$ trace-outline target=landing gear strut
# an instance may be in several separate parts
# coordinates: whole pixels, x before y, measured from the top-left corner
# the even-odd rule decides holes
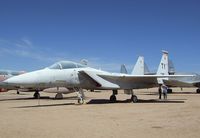
[[[110,97],[110,101],[111,103],[115,103],[117,100],[116,96],[118,93],[118,91],[117,90],[113,90],[113,93]]]
[[[199,87],[196,91],[196,93],[200,93],[200,89]]]
[[[39,99],[40,98],[40,94],[38,90],[36,90],[33,96],[35,99]]]
[[[127,89],[129,90],[124,90],[125,95],[126,94],[131,95],[131,100],[130,98],[131,102],[135,103],[138,102],[138,99],[136,95],[134,95],[134,93],[132,89]]]
[[[82,88],[74,88],[75,93],[76,92],[78,99],[78,104],[84,104],[84,99],[85,97],[84,92]]]

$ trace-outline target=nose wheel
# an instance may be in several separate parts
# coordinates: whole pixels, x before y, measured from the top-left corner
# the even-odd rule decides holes
[[[38,90],[36,90],[33,96],[35,99],[40,99],[40,94]]]
[[[138,99],[136,95],[132,95],[131,97],[131,101],[134,103],[137,103],[138,101]]]
[[[79,98],[78,100],[78,104],[84,104],[84,102],[83,98]]]
[[[76,92],[78,99],[78,104],[84,104],[84,99],[85,97],[84,92],[82,88],[74,88],[75,93]]]

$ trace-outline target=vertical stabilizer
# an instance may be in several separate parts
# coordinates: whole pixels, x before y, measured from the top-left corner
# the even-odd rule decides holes
[[[120,73],[127,74],[128,74],[127,70],[124,64],[121,65]]]
[[[166,51],[162,51],[163,53],[161,61],[158,68],[157,75],[169,75],[169,65],[168,56],[168,52]]]
[[[145,70],[144,57],[140,56],[139,56],[137,61],[135,65],[131,74],[134,75],[144,75],[145,74]]]
[[[158,68],[157,75],[169,75],[169,67],[168,52],[166,51],[162,51],[163,54]],[[168,78],[159,78],[157,79],[158,83],[159,84],[163,84],[164,82],[162,81]]]

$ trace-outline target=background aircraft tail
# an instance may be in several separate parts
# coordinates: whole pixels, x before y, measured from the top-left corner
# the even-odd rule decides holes
[[[175,74],[176,70],[175,72],[175,67],[172,61],[173,60],[169,60],[169,74],[171,75]]]
[[[144,60],[144,74],[151,74],[151,73],[146,63],[145,62]]]
[[[124,64],[121,65],[120,73],[127,74],[128,74],[127,70]]]
[[[145,68],[144,57],[140,56],[139,56],[137,61],[135,65],[131,74],[134,75],[144,75],[145,73]]]

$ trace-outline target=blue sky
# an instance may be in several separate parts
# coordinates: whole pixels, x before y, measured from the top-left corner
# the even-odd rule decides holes
[[[151,70],[156,70],[161,57],[161,50],[168,50],[177,70],[187,72],[200,72],[200,63],[199,59],[200,51],[200,0],[108,0],[16,0],[0,0],[0,7],[0,69],[25,70],[30,71],[42,68],[50,65],[59,60],[69,60],[78,61],[82,59],[87,59],[90,66],[116,72],[118,71],[122,63],[126,64],[130,71],[139,55],[143,55],[148,65]]]

